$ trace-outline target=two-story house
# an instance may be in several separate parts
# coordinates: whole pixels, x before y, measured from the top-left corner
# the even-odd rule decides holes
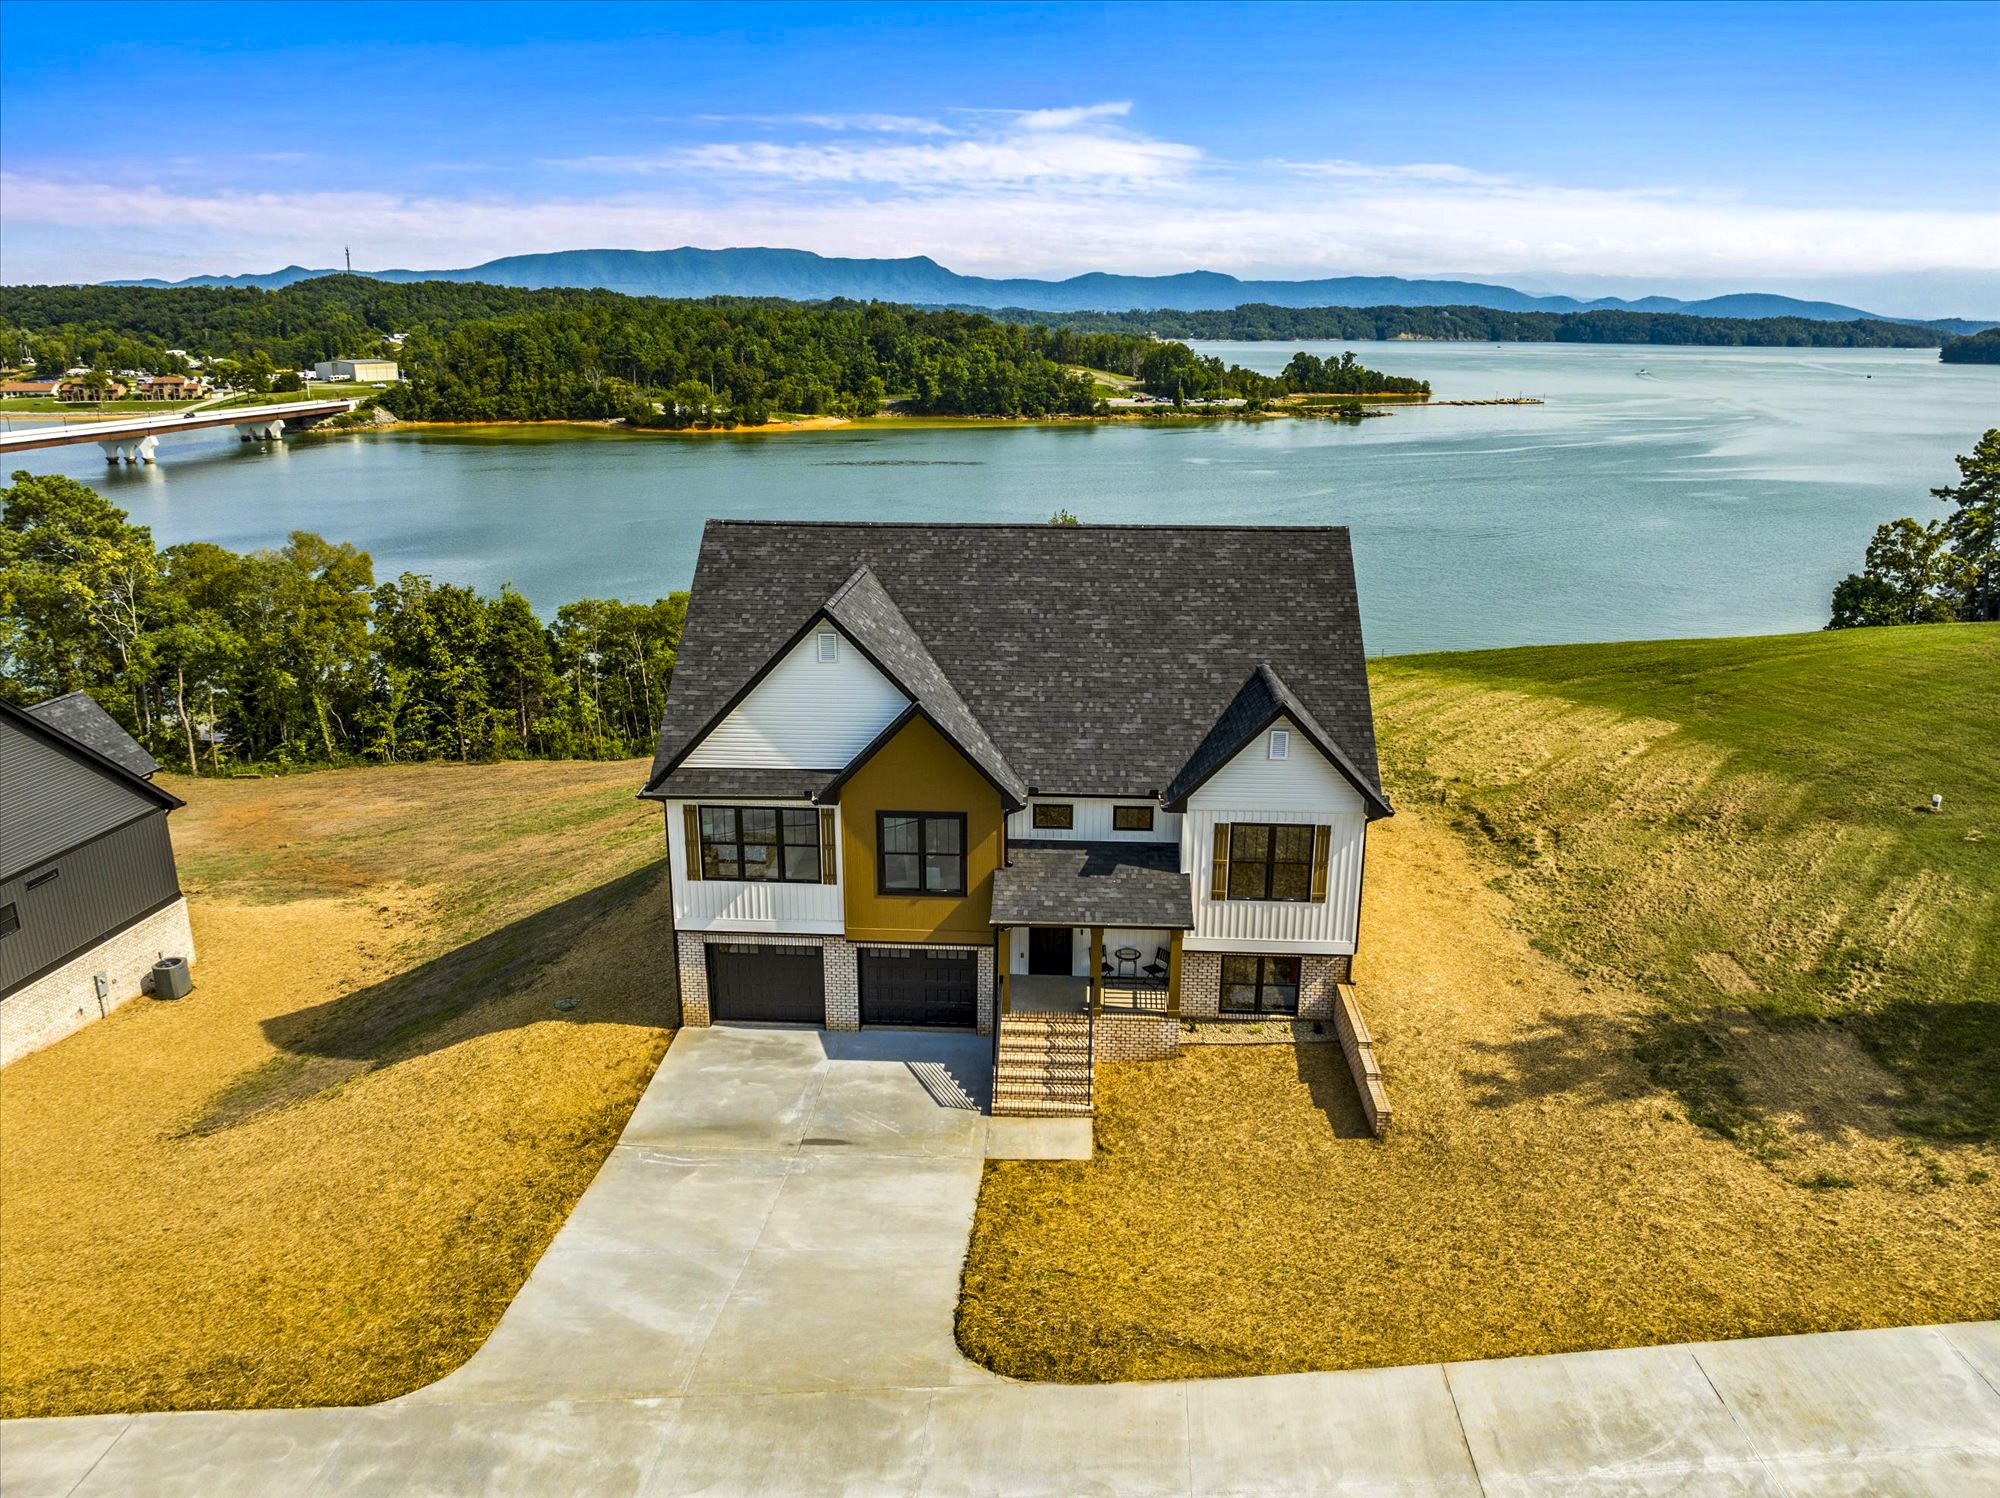
[[[1188,1024],[1265,1017],[1331,1022],[1356,949],[1367,824],[1391,811],[1380,784],[1349,540],[1345,528],[709,522],[653,769],[642,795],[664,803],[684,1023],[778,1021],[830,1026],[953,1026],[998,1034],[994,1111],[1088,1112],[1093,1061],[1170,1055]]]

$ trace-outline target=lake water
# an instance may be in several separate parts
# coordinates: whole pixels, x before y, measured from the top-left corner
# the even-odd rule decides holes
[[[1356,425],[1299,421],[1142,426],[991,426],[686,438],[513,429],[330,436],[259,449],[227,436],[164,439],[157,467],[110,469],[93,446],[23,454],[17,466],[69,473],[101,488],[165,544],[199,538],[241,549],[279,543],[291,529],[310,529],[369,549],[381,578],[409,569],[491,590],[510,580],[546,615],[573,596],[650,598],[688,583],[707,516],[922,520],[1040,520],[1064,506],[1087,522],[1341,523],[1352,527],[1370,653],[1570,641],[1788,631],[1822,626],[1833,581],[1857,567],[1873,526],[1888,518],[1943,514],[1926,490],[1956,479],[1953,459],[2000,419],[2000,368],[1940,365],[1934,351],[1764,350],[1396,343],[1302,345],[1325,355],[1351,346],[1368,366],[1429,378],[1438,399],[1543,396],[1544,406],[1409,409]],[[1206,344],[1223,358],[1275,373],[1300,344]]]

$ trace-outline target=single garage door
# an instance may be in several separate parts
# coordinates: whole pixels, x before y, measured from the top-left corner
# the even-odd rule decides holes
[[[825,1014],[822,954],[820,947],[733,943],[709,943],[707,951],[711,1019],[718,1021],[755,1021],[823,1024]]]
[[[974,1028],[977,1022],[977,963],[975,954],[892,948],[861,948],[859,955],[860,1008],[863,1025]]]

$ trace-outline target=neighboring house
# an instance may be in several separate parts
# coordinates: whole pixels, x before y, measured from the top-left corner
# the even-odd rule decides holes
[[[116,400],[124,397],[128,388],[124,382],[106,377],[93,380],[85,378],[71,377],[60,382],[57,391],[57,399],[67,402],[90,402]]]
[[[0,380],[0,399],[37,397],[54,398],[61,382],[53,380]]]
[[[1344,528],[710,523],[705,531],[654,768],[642,795],[665,803],[684,1024],[750,1019],[825,1024],[998,1028],[995,1111],[1088,1112],[1092,1061],[1170,1055],[1188,1022],[1285,1017],[1337,1028],[1358,930],[1366,826],[1391,811],[1380,784],[1348,534]]]
[[[196,399],[205,392],[199,379],[177,374],[140,376],[136,393],[140,399],[171,401]]]
[[[392,383],[401,380],[398,364],[394,360],[380,359],[335,359],[316,363],[314,367],[314,377],[322,381],[334,381],[346,383]]]
[[[183,802],[150,782],[158,764],[85,693],[77,692],[22,710],[0,702],[0,1065],[54,1042],[142,992],[159,957],[194,957],[186,903],[180,891],[166,817]]]

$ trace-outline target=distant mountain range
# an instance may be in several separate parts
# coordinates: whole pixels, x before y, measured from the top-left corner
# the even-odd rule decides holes
[[[1877,318],[1875,314],[1840,304],[1749,292],[1690,301],[1655,295],[1635,300],[1532,295],[1505,286],[1466,281],[1365,277],[1248,281],[1208,270],[1153,277],[1094,272],[1057,281],[960,275],[923,256],[894,259],[825,257],[803,250],[768,248],[667,250],[579,250],[512,256],[461,269],[367,271],[357,273],[392,282],[449,280],[528,288],[579,287],[658,297],[756,296],[816,301],[839,297],[923,305],[1043,311],[1224,310],[1255,302],[1285,307],[1470,306],[1517,312],[1636,311],[1737,318],[1795,317],[1831,321]],[[277,288],[339,271],[293,266],[267,274],[116,281],[113,285]],[[1920,324],[1960,333],[1977,332],[1991,323],[1942,318]]]

